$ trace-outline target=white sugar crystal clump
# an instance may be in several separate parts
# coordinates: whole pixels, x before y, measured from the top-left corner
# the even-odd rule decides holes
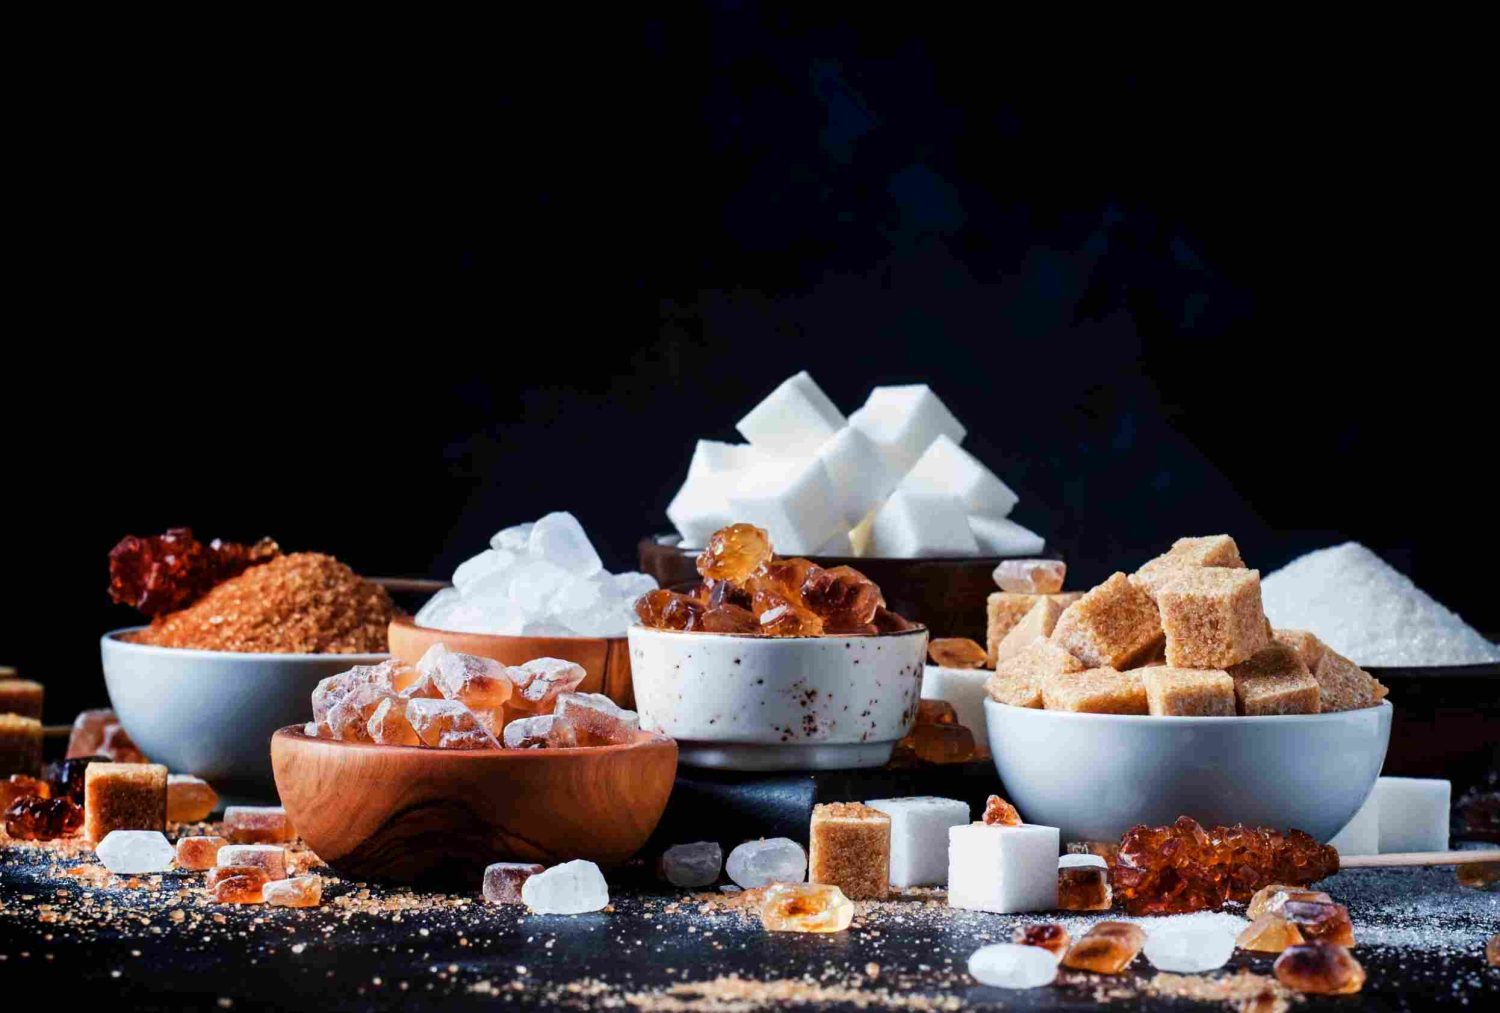
[[[610,903],[607,884],[599,868],[595,863],[584,860],[574,860],[553,867],[530,877],[522,884],[521,899],[532,912],[540,914],[576,914],[600,911]]]
[[[1349,542],[1307,554],[1262,579],[1261,590],[1265,613],[1275,627],[1310,630],[1335,650],[1363,666],[1430,666],[1473,664],[1500,661],[1500,647],[1491,642],[1360,543]]]
[[[660,869],[663,877],[675,887],[693,888],[711,885],[718,879],[723,863],[722,847],[716,842],[697,842],[677,845],[667,848],[660,858]]]
[[[1182,925],[1160,928],[1149,932],[1143,950],[1149,962],[1159,970],[1180,973],[1201,973],[1222,967],[1233,954],[1236,944],[1236,937],[1234,933],[1208,927]]]
[[[96,856],[110,872],[118,874],[140,874],[160,872],[171,868],[176,851],[161,832],[153,831],[131,830],[115,830],[108,833],[95,849]]]
[[[774,883],[799,883],[805,881],[807,866],[807,854],[798,843],[787,838],[773,838],[742,843],[731,852],[725,866],[726,874],[738,885],[746,889],[764,886]]]
[[[491,547],[459,565],[453,575],[454,587],[439,591],[419,610],[414,621],[420,626],[451,631],[510,635],[620,637],[634,620],[634,600],[657,586],[655,580],[642,573],[609,574],[575,516],[558,511],[533,522],[505,528],[491,539]]]
[[[972,954],[968,962],[969,973],[980,983],[988,986],[1015,989],[1028,989],[1049,985],[1057,976],[1058,958],[1045,948],[1011,943],[999,943],[983,947]]]

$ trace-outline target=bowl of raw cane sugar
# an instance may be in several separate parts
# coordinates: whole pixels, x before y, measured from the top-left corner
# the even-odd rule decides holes
[[[1183,538],[1130,574],[1119,571],[1089,590],[1064,592],[1065,568],[1054,560],[1010,561],[996,576],[1002,588],[990,599],[988,647],[936,642],[933,653],[949,662],[970,661],[970,686],[983,680],[983,723],[997,771],[1018,806],[1071,837],[1107,840],[1142,822],[1166,824],[1185,811],[1225,823],[1248,819],[1265,826],[1296,826],[1325,841],[1347,824],[1373,789],[1385,758],[1394,713],[1382,683],[1306,629],[1273,627],[1263,606],[1260,573],[1246,566],[1231,536]]]

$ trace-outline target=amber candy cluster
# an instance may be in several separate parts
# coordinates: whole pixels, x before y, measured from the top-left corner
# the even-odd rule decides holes
[[[740,522],[716,531],[696,563],[702,582],[688,595],[659,588],[639,598],[634,606],[639,619],[646,627],[684,631],[795,637],[899,632],[913,625],[887,609],[879,587],[858,571],[846,566],[822,568],[803,558],[775,559],[771,542],[765,530]]]
[[[1269,884],[1305,885],[1331,875],[1338,870],[1338,852],[1296,829],[1285,832],[1242,826],[1205,828],[1185,815],[1168,826],[1132,828],[1122,837],[1118,864],[1113,870],[1114,890],[1131,915],[1156,915],[1220,909],[1227,901],[1247,902],[1258,889]]]
[[[29,795],[18,798],[4,811],[5,832],[13,839],[47,841],[75,833],[82,827],[84,815],[83,808],[66,797],[50,798],[39,795]]]
[[[279,546],[270,539],[262,539],[252,545],[226,542],[216,539],[206,545],[195,538],[190,528],[173,528],[161,535],[145,537],[125,536],[109,553],[109,594],[114,601],[133,606],[144,615],[153,616],[180,609],[197,600],[219,583],[280,554]]]

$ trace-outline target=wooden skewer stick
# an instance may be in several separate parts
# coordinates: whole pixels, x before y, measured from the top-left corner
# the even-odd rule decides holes
[[[1340,856],[1340,869],[1355,868],[1411,867],[1458,865],[1463,864],[1500,862],[1500,849],[1435,852],[1416,852],[1358,856]]]
[[[368,580],[391,591],[402,592],[422,592],[433,593],[451,586],[447,581],[419,578],[379,577],[369,577]]]

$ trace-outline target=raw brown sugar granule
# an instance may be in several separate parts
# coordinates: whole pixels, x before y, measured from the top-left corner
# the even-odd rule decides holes
[[[386,629],[396,609],[385,589],[363,579],[331,556],[315,553],[298,553],[279,557],[223,582],[187,608],[159,617],[136,636],[138,642],[160,646],[257,653],[375,653],[387,651]]]

